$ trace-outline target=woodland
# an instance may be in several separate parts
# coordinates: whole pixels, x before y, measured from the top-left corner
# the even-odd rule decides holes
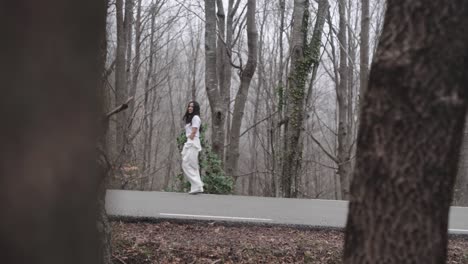
[[[356,146],[360,106],[369,76],[370,63],[374,55],[382,29],[386,4],[385,0],[355,1],[304,1],[268,0],[246,1],[238,0],[205,2],[200,0],[183,1],[157,0],[117,0],[108,3],[107,22],[106,84],[105,93],[109,110],[129,101],[129,108],[111,119],[107,141],[109,157],[113,168],[111,188],[153,191],[184,191],[184,182],[180,166],[183,123],[182,118],[189,101],[194,100],[201,104],[205,133],[204,151],[201,158],[202,176],[219,187],[207,188],[213,192],[260,196],[331,199],[348,199],[352,171],[356,162]],[[464,147],[455,189],[454,205],[467,205],[466,151]]]
[[[468,131],[465,127],[468,103],[468,2],[463,0],[444,1],[440,0],[185,0],[18,0],[3,3],[0,9],[0,31],[5,40],[0,42],[2,91],[0,111],[4,120],[0,135],[0,207],[5,212],[0,219],[0,259],[6,263],[76,264],[80,263],[250,263],[254,262],[307,263],[467,263],[466,240],[448,236],[449,206],[468,206]],[[184,141],[182,117],[192,99],[201,104],[202,134],[201,172],[208,193],[310,199],[332,199],[350,201],[345,230],[301,230],[277,227],[255,228],[221,226],[217,224],[135,223],[109,222],[105,209],[106,189],[176,192],[187,192],[187,186],[180,168],[180,148]],[[194,251],[187,242],[199,243],[202,237],[207,242]]]

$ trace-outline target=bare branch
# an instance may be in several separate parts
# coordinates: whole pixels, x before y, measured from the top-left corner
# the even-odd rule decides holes
[[[109,68],[104,71],[103,79],[104,78],[106,78],[107,79],[110,74],[114,71],[114,67],[115,67],[116,60],[114,59],[110,65]]]
[[[195,12],[190,8],[184,5],[185,4],[181,2],[183,1],[176,0],[177,3],[179,4],[185,9],[189,12],[196,16],[198,18],[205,23],[205,19],[199,15],[199,14]]]
[[[133,100],[133,97],[129,97],[126,102],[119,106],[115,108],[111,111],[106,114],[104,119],[107,120],[113,115],[118,113],[128,108],[128,106],[129,102]]]
[[[338,159],[326,150],[323,146],[313,135],[313,134],[308,131],[305,132],[311,137],[311,138],[319,147],[328,157],[336,163],[338,164],[339,163]]]
[[[279,110],[276,111],[268,116],[257,122],[255,124],[248,128],[239,135],[239,139],[240,138],[250,130],[257,126],[257,125],[270,118],[279,112]],[[229,146],[231,144],[228,144],[224,146],[225,148]]]
[[[315,160],[303,160],[306,162],[311,162],[317,164],[326,168],[336,170],[334,171],[338,170],[338,167],[336,167],[328,165],[325,164]]]

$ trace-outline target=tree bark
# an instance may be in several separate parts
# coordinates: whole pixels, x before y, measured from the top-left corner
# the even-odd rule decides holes
[[[344,263],[350,264],[355,263],[445,263],[447,255],[447,236],[449,209],[451,203],[468,100],[468,79],[466,73],[468,69],[468,2],[460,0],[450,1],[393,0],[388,2],[383,31],[371,70],[368,90],[365,94],[357,142],[357,162],[351,189],[350,208],[347,222],[344,255]]]
[[[369,4],[369,0],[361,0],[361,23],[360,46],[360,92],[359,98],[362,98],[366,90],[369,76],[369,39],[370,23]]]
[[[115,104],[119,105],[124,103],[128,96],[127,89],[126,59],[127,38],[127,34],[125,25],[124,20],[124,0],[116,0],[115,4],[116,8],[117,39],[116,55],[115,64]],[[126,119],[125,115],[118,115],[116,125],[116,147],[117,151],[116,156],[120,156],[125,144],[125,127]]]
[[[190,93],[192,95],[188,97],[192,99],[190,100],[197,100],[197,84],[196,86],[198,72],[197,74],[198,60],[200,51],[201,37],[201,33],[198,33],[202,30],[201,29],[200,27],[196,27],[201,30],[195,33],[195,32],[192,31],[192,27],[191,32],[194,37],[190,39],[190,42],[192,50],[191,53],[192,57],[190,73],[190,80],[191,86]],[[195,37],[196,41],[193,41]]]
[[[4,41],[0,42],[0,77],[4,88],[0,100],[0,113],[3,119],[0,134],[0,144],[2,148],[0,159],[0,208],[5,212],[0,219],[0,243],[2,247],[0,257],[3,263],[34,263],[63,264],[99,263],[99,244],[96,226],[97,215],[98,177],[96,166],[96,147],[100,132],[101,98],[97,95],[101,85],[102,64],[101,59],[101,47],[105,37],[106,7],[103,1],[85,0],[81,1],[57,0],[32,1],[28,0],[4,1],[0,10],[0,29]]]
[[[281,155],[277,154],[275,146],[280,146],[283,134],[283,127],[278,125],[277,120],[283,120],[284,116],[284,96],[285,84],[283,79],[285,64],[283,41],[283,36],[285,29],[285,0],[279,0],[280,16],[280,25],[278,41],[279,43],[279,57],[278,82],[277,93],[275,90],[274,94],[278,93],[278,101],[277,103],[279,114],[277,119],[273,118],[271,120],[271,137],[272,165],[272,189],[274,192],[274,196],[278,197],[282,196],[282,180],[280,171],[282,167],[282,159]]]
[[[132,77],[132,81],[129,92],[129,97],[135,98],[136,91],[140,72],[141,48],[141,36],[142,32],[141,27],[141,16],[142,0],[137,0],[137,11],[135,25],[135,55],[133,71]],[[136,99],[131,101],[129,106],[128,113],[129,116],[133,116],[134,112],[135,103]]]
[[[348,98],[348,66],[347,39],[346,35],[347,29],[347,21],[345,13],[346,5],[346,0],[339,0],[338,6],[339,10],[339,25],[338,40],[340,44],[340,51],[339,80],[336,91],[338,104],[338,146],[337,150],[338,168],[337,174],[339,175],[341,190],[341,196],[344,200],[348,199],[349,191],[349,175],[351,172],[351,166],[349,148],[349,136],[348,113],[350,105]]]
[[[308,29],[308,21],[309,17],[308,6],[308,1],[300,0],[294,1],[293,22],[293,29],[291,47],[291,73],[289,77],[287,96],[286,117],[283,151],[283,159],[281,180],[282,194],[285,197],[297,197],[297,188],[296,184],[299,178],[302,161],[302,154],[301,133],[303,126],[303,122],[305,94],[305,85],[307,77],[311,70],[313,64],[320,63],[318,61],[321,43],[321,38],[328,8],[328,0],[323,0],[319,1],[319,6],[313,34],[310,43],[306,43],[306,36]]]
[[[150,89],[150,83],[152,83],[153,66],[154,62],[153,63],[154,57],[154,47],[155,45],[154,40],[155,30],[155,26],[156,10],[154,5],[151,11],[151,24],[149,44],[149,56],[148,67],[144,87],[144,103],[143,105],[144,109],[143,124],[144,132],[143,140],[145,144],[143,150],[143,158],[142,171],[148,174],[150,161],[148,157],[149,156],[148,151],[148,147],[147,143],[148,137],[147,132],[148,134],[148,105]]]
[[[228,5],[228,13],[225,25],[225,34],[224,43],[220,43],[223,54],[222,54],[224,62],[223,67],[218,69],[224,72],[223,75],[224,80],[223,84],[220,88],[223,105],[227,114],[226,113],[225,138],[226,138],[225,142],[229,145],[229,136],[231,133],[232,116],[231,111],[231,87],[232,69],[231,65],[232,59],[232,47],[233,43],[234,23],[234,17],[238,9],[240,4],[240,0],[229,0]]]
[[[293,23],[291,42],[291,67],[292,71],[288,81],[286,116],[288,120],[285,125],[283,158],[282,175],[281,179],[282,195],[285,197],[294,197],[293,191],[294,181],[299,172],[302,153],[302,149],[298,146],[301,127],[303,120],[303,99],[305,79],[308,73],[307,69],[302,68],[301,62],[304,60],[304,53],[306,36],[305,35],[308,30],[308,20],[309,16],[308,11],[309,4],[308,0],[294,0]]]
[[[104,116],[108,111],[110,104],[110,98],[109,98],[106,84],[107,82],[107,78],[105,65],[107,60],[107,52],[108,46],[106,37],[102,38],[101,51],[101,60],[100,69],[102,73],[101,82],[98,95],[102,101],[102,107],[99,115],[103,118],[102,127],[102,135],[98,142],[98,165],[98,173],[99,185],[97,201],[98,207],[97,226],[97,230],[99,234],[99,264],[112,264],[111,230],[110,225],[105,207],[105,203],[106,191],[109,185],[111,166],[109,159],[110,150],[107,144],[108,142],[109,117]],[[108,0],[104,0],[107,11],[109,6]]]
[[[460,155],[460,160],[459,162],[455,185],[454,194],[453,204],[459,206],[468,206],[468,128],[466,125],[466,119],[465,121],[465,125],[463,137],[462,147]]]
[[[224,156],[224,125],[226,113],[223,109],[221,96],[218,88],[217,61],[217,53],[216,42],[217,38],[216,29],[216,0],[205,0],[205,22],[206,20],[205,29],[205,84],[211,111],[212,119],[211,135],[212,139],[212,148],[221,160]]]
[[[348,71],[347,75],[348,85],[347,87],[348,91],[347,117],[348,145],[347,151],[351,157],[353,141],[356,133],[353,133],[355,125],[354,118],[355,114],[354,107],[355,98],[356,82],[355,74],[356,56],[356,52],[355,35],[351,26],[351,21],[352,17],[351,11],[353,8],[352,1],[348,1],[348,11],[347,20],[349,21],[347,29],[348,29]],[[354,28],[357,29],[358,18],[354,22]]]
[[[247,27],[248,49],[248,59],[245,67],[240,74],[241,83],[235,99],[230,138],[230,143],[226,157],[226,174],[233,177],[235,182],[239,174],[238,168],[239,152],[240,129],[241,129],[243,116],[251,81],[256,69],[257,64],[258,44],[258,33],[255,20],[256,0],[250,0],[247,5]]]
[[[259,112],[260,104],[260,96],[262,92],[265,83],[264,79],[265,73],[265,64],[263,58],[263,52],[265,25],[267,22],[267,12],[263,12],[263,15],[260,27],[258,47],[258,65],[257,76],[258,74],[257,90],[255,100],[253,119],[253,124],[257,124]],[[251,152],[253,156],[251,159],[251,170],[254,173],[249,177],[248,194],[253,195],[259,191],[258,185],[259,181],[258,177],[258,162],[257,141],[259,130],[256,125],[253,129],[252,133]],[[264,2],[263,10],[266,10],[267,6],[267,2]],[[265,178],[265,182],[267,182]]]
[[[176,142],[172,141],[170,144],[169,148],[168,161],[167,161],[169,164],[167,168],[167,172],[164,178],[163,189],[167,189],[169,187],[170,179],[174,177],[173,172],[173,163],[176,146]],[[170,135],[177,135],[176,128],[173,99],[173,87],[171,83],[171,79],[168,75],[168,79],[169,99],[170,111],[171,115],[170,116]]]
[[[225,114],[222,130],[217,132],[223,136],[223,145],[227,140],[226,136],[229,134],[230,126],[230,99],[231,77],[231,58],[227,55],[230,54],[232,35],[232,30],[233,14],[231,14],[232,4],[232,0],[229,1],[228,10],[228,18],[226,19],[223,2],[222,0],[217,0],[218,33],[217,36],[217,70],[218,84],[220,95],[220,99],[222,102],[220,106]],[[219,158],[224,162],[225,152],[223,148],[223,155]]]
[[[132,61],[132,57],[133,49],[132,51],[133,35],[133,27],[134,21],[133,17],[134,11],[133,13],[134,5],[134,0],[125,0],[125,6],[124,29],[125,33],[126,53],[126,70],[127,82],[126,87],[130,87],[131,90],[131,82],[130,84],[131,79],[130,77]],[[129,92],[126,93],[129,94]]]

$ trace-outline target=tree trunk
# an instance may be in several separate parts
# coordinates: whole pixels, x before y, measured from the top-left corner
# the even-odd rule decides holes
[[[103,74],[101,81],[101,85],[98,91],[102,102],[102,108],[100,114],[103,119],[102,128],[102,134],[98,144],[98,149],[101,153],[98,153],[98,170],[99,184],[97,204],[98,204],[97,229],[99,236],[99,251],[100,249],[99,260],[99,264],[112,264],[111,230],[110,225],[105,207],[105,203],[106,191],[109,186],[110,175],[111,167],[112,167],[109,161],[110,153],[108,145],[107,146],[108,139],[109,119],[106,115],[110,107],[110,98],[109,98],[106,84],[107,80],[107,76],[104,75],[107,56],[107,52],[108,46],[106,37],[104,37],[102,41],[101,52],[101,62],[100,69]],[[108,0],[103,0],[108,11]]]
[[[101,168],[100,173],[102,178],[99,186],[98,207],[99,209],[97,225],[97,229],[99,233],[100,244],[99,251],[100,249],[99,260],[99,264],[112,264],[112,257],[111,234],[111,226],[109,222],[107,213],[105,207],[105,203],[106,191],[108,187],[108,183],[110,164],[102,163],[104,164],[100,164]],[[99,162],[104,162],[103,160]],[[105,145],[102,146],[105,147]]]
[[[351,166],[349,148],[349,136],[348,113],[350,105],[348,98],[348,66],[347,39],[346,35],[347,29],[346,14],[345,16],[346,0],[339,0],[339,11],[340,17],[338,38],[340,45],[340,57],[339,76],[340,76],[336,91],[338,104],[338,146],[337,150],[338,168],[337,174],[339,175],[341,190],[341,196],[344,200],[348,199],[349,191],[349,175],[351,171]]]
[[[304,55],[306,35],[305,35],[308,30],[309,16],[308,10],[309,4],[308,0],[294,0],[293,23],[291,42],[291,67],[292,71],[288,83],[287,98],[286,115],[287,121],[285,125],[283,158],[282,175],[282,195],[285,197],[294,197],[293,191],[294,180],[297,176],[300,168],[302,152],[302,148],[299,149],[299,142],[300,132],[303,120],[303,112],[304,90],[305,80],[308,73],[308,69],[304,69],[301,63],[304,59]]]
[[[196,33],[196,41],[195,43],[192,37],[190,40],[191,42],[192,51],[191,53],[193,57],[192,58],[190,74],[191,73],[190,79],[191,81],[191,87],[190,92],[191,96],[191,100],[197,100],[196,96],[197,92],[197,88],[196,84],[197,78],[197,73],[198,59],[200,51],[201,38],[201,34],[199,33],[201,30],[200,27],[197,27],[200,31],[195,32],[191,32],[194,37]]]
[[[175,141],[171,141],[169,148],[169,150],[167,172],[164,178],[163,189],[167,189],[169,186],[170,179],[174,177],[173,174],[172,167],[173,169],[173,163],[176,146],[176,142]],[[169,91],[169,96],[170,114],[171,112],[170,121],[170,135],[176,135],[176,127],[174,111],[173,96],[173,87],[171,83],[171,79],[169,75],[168,78],[168,82],[167,80]]]
[[[126,89],[125,93],[124,102],[128,99],[130,92],[132,89],[133,78],[131,70],[132,62],[133,24],[133,18],[134,0],[125,0],[124,17],[125,47],[125,88]],[[131,113],[128,111],[122,111],[117,118],[122,118],[124,123],[123,124],[123,141],[121,161],[128,164],[131,158],[130,153],[129,137],[131,125]]]
[[[231,24],[227,24],[226,16],[224,10],[223,0],[217,0],[217,16],[218,20],[217,45],[217,54],[216,58],[217,62],[217,74],[220,99],[223,102],[220,102],[221,111],[225,114],[223,126],[220,128],[223,130],[217,132],[223,137],[223,146],[226,141],[227,131],[229,131],[230,123],[229,112],[231,77],[231,67],[230,63],[231,59],[227,56],[230,51],[231,42],[227,42],[232,39],[232,19],[230,19]],[[223,147],[222,157],[221,155],[219,160],[224,161],[225,155],[224,157],[225,152]],[[226,28],[231,28],[230,31]],[[229,37],[228,34],[231,34]]]
[[[145,107],[145,109],[151,108],[148,113],[147,109],[146,130],[146,134],[147,166],[146,171],[144,176],[141,182],[141,186],[142,190],[147,190],[152,188],[152,184],[148,177],[153,177],[153,172],[152,167],[156,167],[159,155],[159,148],[160,140],[156,140],[156,147],[153,148],[154,134],[155,125],[154,123],[155,119],[154,114],[158,112],[160,105],[160,99],[157,94],[153,89],[152,91],[150,100]],[[156,139],[160,138],[159,134],[161,130],[157,129],[157,134]],[[152,164],[152,159],[155,161]],[[152,157],[154,152],[154,158]]]
[[[112,264],[111,230],[111,226],[110,225],[105,207],[105,203],[106,191],[109,185],[110,174],[112,166],[109,161],[108,148],[106,143],[107,141],[107,135],[108,119],[104,117],[105,122],[104,125],[104,132],[102,137],[99,143],[98,148],[101,152],[99,157],[98,164],[99,179],[100,179],[98,190],[98,197],[97,202],[99,211],[97,218],[97,229],[99,233],[99,238],[100,242],[99,247],[100,252],[99,257],[99,264]],[[108,102],[103,103],[106,105]]]
[[[137,0],[137,11],[135,25],[135,54],[134,65],[133,70],[132,81],[129,92],[129,97],[135,98],[136,91],[140,72],[140,62],[141,38],[142,31],[141,28],[141,14],[142,0]],[[133,116],[134,114],[135,100],[132,100],[129,105],[128,115]]]
[[[287,96],[286,117],[283,151],[283,161],[281,181],[282,195],[285,197],[297,197],[297,188],[296,183],[298,182],[302,161],[302,155],[301,132],[303,128],[304,103],[305,99],[305,85],[307,77],[311,70],[312,65],[319,63],[318,61],[321,43],[321,38],[327,10],[328,10],[328,0],[320,0],[316,21],[312,38],[309,44],[305,43],[308,25],[309,14],[308,9],[309,2],[302,0],[295,0],[294,4],[293,19],[293,29],[291,45],[291,67],[292,71],[289,77]]]
[[[459,206],[468,206],[468,128],[466,125],[466,121],[464,131],[462,147],[460,157],[455,185],[454,194],[453,204]]]
[[[352,144],[355,134],[353,133],[355,125],[354,118],[355,113],[354,108],[356,81],[354,71],[355,73],[356,57],[356,47],[354,34],[353,29],[351,26],[351,22],[352,16],[351,11],[353,8],[351,0],[348,3],[348,16],[347,20],[350,21],[347,28],[348,30],[348,74],[347,78],[348,84],[347,88],[348,92],[347,116],[348,146],[347,150],[349,154],[347,155],[351,156],[352,150]],[[354,28],[357,28],[358,19],[356,17]]]
[[[255,188],[257,185],[258,179],[257,181],[258,161],[257,144],[258,130],[256,125],[252,132],[252,140],[250,146],[250,152],[252,156],[250,157],[251,161],[250,168],[252,172],[249,178],[248,185],[248,195],[255,195]],[[260,97],[261,81],[259,81],[257,88],[258,89],[256,95],[254,109],[253,124],[257,123],[258,119],[259,106],[260,102]]]
[[[370,23],[369,4],[369,0],[361,0],[361,23],[360,46],[360,93],[359,98],[362,98],[367,88],[368,79],[369,71],[369,27]]]
[[[101,102],[97,92],[101,87],[102,64],[101,59],[101,47],[105,39],[106,7],[103,1],[85,0],[81,1],[59,0],[30,1],[26,0],[3,2],[0,12],[0,28],[3,40],[0,44],[1,63],[0,76],[3,88],[0,100],[0,113],[3,119],[0,134],[1,153],[0,160],[0,207],[4,212],[0,220],[1,259],[3,263],[37,263],[60,264],[99,263],[99,245],[96,223],[97,218],[98,176],[96,168],[96,147],[100,131]]]
[[[130,76],[132,61],[132,53],[133,25],[133,18],[134,0],[125,0],[125,6],[124,29],[125,33],[126,53],[126,69],[127,83],[126,87],[130,87],[131,90]],[[127,94],[129,93],[128,91]]]
[[[205,0],[205,22],[206,20],[205,29],[205,84],[211,111],[212,121],[212,147],[214,152],[222,159],[224,156],[224,124],[226,113],[223,109],[221,95],[218,89],[217,68],[217,64],[216,54],[217,50],[216,45],[217,36],[216,27],[216,0]]]
[[[240,74],[241,84],[236,96],[235,101],[232,123],[231,127],[230,142],[226,157],[226,174],[233,177],[235,182],[239,174],[238,168],[240,131],[242,124],[242,120],[251,80],[255,72],[257,64],[258,44],[258,33],[255,20],[256,0],[250,0],[247,5],[247,27],[248,49],[248,59],[245,67]]]
[[[277,119],[275,118],[271,118],[271,142],[270,142],[272,154],[272,189],[274,192],[274,196],[277,197],[283,196],[282,193],[282,181],[281,174],[279,171],[282,167],[282,159],[281,155],[277,154],[275,146],[281,146],[281,140],[283,139],[282,126],[278,126],[277,120],[283,120],[284,116],[284,88],[285,86],[283,78],[285,65],[284,51],[283,44],[283,36],[285,29],[285,0],[279,0],[280,14],[280,25],[278,41],[279,43],[279,59],[278,80],[277,91],[273,92],[278,94],[278,102],[277,102],[279,114]]]
[[[225,109],[226,113],[225,138],[225,142],[229,145],[229,136],[231,133],[232,116],[231,113],[231,87],[232,69],[231,65],[232,57],[232,46],[234,29],[233,25],[234,21],[234,17],[237,11],[240,4],[240,0],[236,0],[235,4],[233,0],[229,0],[228,5],[228,14],[225,25],[225,32],[224,43],[220,43],[222,52],[223,60],[223,64],[221,68],[218,68],[223,71],[222,78],[224,79],[223,83],[220,87],[221,95]],[[223,157],[223,162],[226,157]],[[218,0],[219,3],[223,1]]]
[[[468,95],[467,61],[468,53],[468,3],[462,0],[446,1],[395,0],[388,3],[383,31],[371,71],[368,89],[364,96],[357,142],[357,161],[351,189],[349,213],[347,222],[344,255],[344,263],[350,264],[355,263],[445,263],[447,255],[447,236],[449,209],[452,197],[463,131]]]
[[[153,66],[154,54],[154,49],[155,21],[156,13],[154,9],[151,12],[151,24],[149,46],[149,56],[148,67],[144,87],[144,105],[143,103],[144,111],[143,121],[144,133],[144,140],[143,140],[145,144],[143,150],[143,159],[142,170],[144,173],[148,173],[148,164],[150,163],[148,157],[147,142],[148,134],[147,136],[148,126],[148,104],[150,89],[150,83],[152,83]]]
[[[263,52],[265,25],[267,21],[267,13],[263,11],[263,15],[260,27],[259,41],[258,44],[258,67],[257,74],[258,76],[257,89],[254,108],[253,124],[257,124],[259,112],[260,104],[260,96],[264,87],[265,65],[263,58]],[[253,156],[251,159],[251,169],[254,173],[249,178],[248,194],[252,195],[256,194],[259,189],[258,188],[259,177],[257,172],[258,170],[258,155],[257,148],[258,128],[259,127],[255,126],[252,133],[251,152]],[[263,10],[266,10],[267,6],[267,2],[264,2]],[[264,182],[267,182],[265,178]]]
[[[127,85],[126,62],[126,50],[127,46],[126,37],[127,33],[124,21],[124,12],[123,7],[124,5],[123,0],[116,0],[115,4],[116,8],[117,39],[116,55],[115,64],[115,104],[118,105],[122,104],[126,101],[127,97]],[[117,152],[115,156],[120,157],[120,155],[123,150],[125,143],[125,127],[126,119],[125,115],[117,115],[116,130],[116,148]]]

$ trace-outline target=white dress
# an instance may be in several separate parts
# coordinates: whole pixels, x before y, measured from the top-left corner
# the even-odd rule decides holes
[[[199,133],[201,122],[199,115],[195,115],[192,119],[192,123],[186,124],[185,129],[186,131],[187,141],[184,145],[182,152],[182,168],[184,172],[186,179],[190,182],[191,186],[190,193],[199,192],[203,192],[203,183],[202,183],[199,171],[198,154],[202,149],[199,137]],[[193,127],[198,128],[195,136],[193,140],[188,138],[191,133]]]

